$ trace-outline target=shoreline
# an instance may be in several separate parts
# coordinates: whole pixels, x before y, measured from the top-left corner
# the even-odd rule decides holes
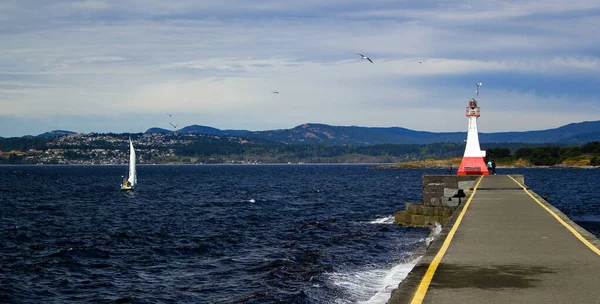
[[[236,163],[232,164],[228,163],[208,164],[167,163],[153,164],[139,164],[139,163],[135,166],[268,166],[275,165],[286,166],[327,165],[367,165],[371,166],[384,165],[393,165],[393,163],[261,163],[251,164],[253,163],[239,164]],[[0,164],[0,167],[6,167],[10,166],[17,167],[24,166],[33,167],[56,166],[65,166],[63,167],[72,166],[128,166],[127,162],[122,164]]]
[[[377,169],[443,169],[447,170],[450,166],[440,166],[439,164],[435,164],[420,166],[408,165],[404,166],[397,163],[254,163],[244,163],[240,164],[236,163],[200,164],[178,163],[167,163],[145,164],[138,164],[138,166],[269,166],[276,165],[303,166],[308,165],[312,166],[317,165],[366,165],[373,166],[370,168]],[[551,166],[497,166],[498,169],[518,169],[520,168],[527,169],[600,169],[600,166],[583,166],[561,165],[555,165]],[[126,163],[121,164],[0,164],[0,167],[42,167],[47,166],[52,167],[65,166],[63,167],[72,166],[125,166],[129,165]],[[453,170],[458,169],[458,165],[452,167]]]
[[[553,166],[497,166],[496,169],[521,169],[519,168],[526,169],[577,169],[600,169],[600,166],[582,166],[560,165],[555,165]],[[383,166],[377,165],[376,168],[379,169],[433,169],[448,170],[450,166],[423,166],[419,167],[413,166],[397,166],[393,165],[387,166]],[[458,166],[452,166],[453,171],[454,170],[458,169]]]

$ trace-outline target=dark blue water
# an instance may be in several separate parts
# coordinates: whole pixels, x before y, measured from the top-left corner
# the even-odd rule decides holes
[[[445,170],[374,170],[365,165],[309,165],[295,166],[274,165],[270,166],[142,166],[138,168],[139,187],[131,194],[117,190],[126,167],[0,167],[0,302],[15,303],[271,303],[385,303],[390,291],[413,265],[411,253],[425,242],[430,230],[422,228],[404,228],[389,224],[391,215],[404,207],[404,203],[420,201],[422,174],[441,174]],[[568,169],[512,169],[499,172],[526,174],[526,184],[539,194],[547,192],[550,202],[583,226],[600,234],[600,196],[591,184],[600,177],[600,170]]]

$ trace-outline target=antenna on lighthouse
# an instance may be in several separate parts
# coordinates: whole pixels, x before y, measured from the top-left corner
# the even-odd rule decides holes
[[[459,175],[488,175],[489,172],[484,162],[486,152],[480,149],[480,147],[478,135],[477,120],[480,116],[480,108],[475,98],[471,98],[466,109],[466,116],[468,119],[468,127],[465,151],[457,173]],[[476,94],[479,95],[479,87],[483,84],[480,82],[476,82],[477,87]]]

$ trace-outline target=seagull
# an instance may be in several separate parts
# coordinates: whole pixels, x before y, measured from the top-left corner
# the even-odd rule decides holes
[[[357,54],[359,55],[363,58],[361,59],[365,59],[372,63],[374,62],[369,58],[362,54]]]
[[[482,84],[483,83],[479,82],[477,83],[476,84],[477,87],[476,92],[477,97],[479,94],[479,86],[482,86]]]
[[[421,64],[427,61],[425,60],[421,60],[423,61],[419,61],[419,64]]]
[[[277,91],[273,91],[274,94],[279,94],[279,92]]]
[[[169,124],[175,128],[177,128],[178,125],[177,124],[173,124],[169,122]]]
[[[172,117],[171,114],[167,113],[168,116]]]

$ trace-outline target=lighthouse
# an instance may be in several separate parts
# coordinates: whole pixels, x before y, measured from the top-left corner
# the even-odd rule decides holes
[[[480,115],[480,109],[475,98],[472,98],[466,108],[466,116],[468,119],[468,130],[465,151],[457,173],[459,175],[488,175],[489,173],[484,160],[486,153],[480,149],[480,146],[478,137],[477,120]]]

